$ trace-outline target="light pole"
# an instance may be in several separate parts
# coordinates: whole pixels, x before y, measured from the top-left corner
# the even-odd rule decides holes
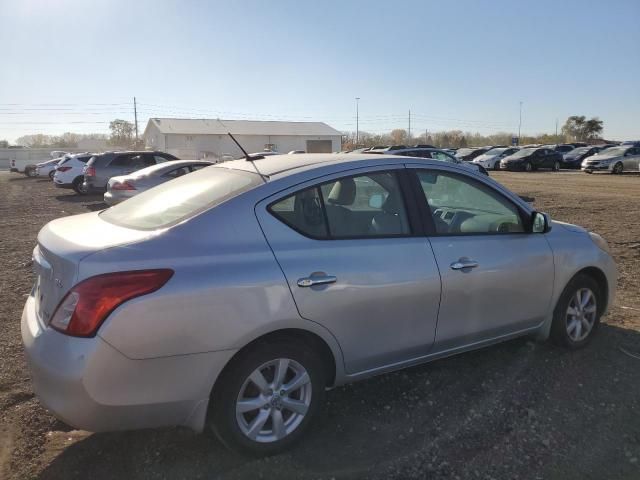
[[[518,140],[518,146],[520,143],[521,133],[522,115],[522,106],[523,102],[521,100],[519,103],[519,121]]]
[[[356,149],[358,148],[359,142],[359,103],[360,97],[355,97],[356,103]]]

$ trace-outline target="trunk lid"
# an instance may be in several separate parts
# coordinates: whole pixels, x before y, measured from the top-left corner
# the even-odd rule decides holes
[[[33,290],[36,306],[37,317],[43,325],[47,325],[57,306],[67,292],[82,278],[78,278],[78,267],[83,258],[95,252],[116,246],[140,241],[154,234],[153,232],[129,229],[111,224],[102,220],[97,212],[93,212],[54,220],[43,227],[38,235],[37,244],[33,252],[33,267],[35,279]]]

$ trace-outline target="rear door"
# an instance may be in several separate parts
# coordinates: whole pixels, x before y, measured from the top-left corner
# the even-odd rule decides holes
[[[416,165],[412,170],[417,188],[423,195],[422,201],[426,222],[431,224],[430,242],[442,277],[442,289],[435,349],[444,350],[533,328],[542,323],[549,310],[554,280],[553,255],[544,235],[529,233],[528,221],[515,203],[485,183],[462,173],[455,173],[434,167],[427,169]]]
[[[629,171],[636,171],[639,169],[640,159],[640,147],[633,147],[628,150],[623,158],[623,162],[624,170]]]
[[[383,367],[427,354],[434,340],[440,294],[440,278],[433,254],[426,239],[421,234],[419,224],[406,183],[405,168],[379,166],[330,176],[322,180],[306,183],[269,198],[258,205],[256,211],[260,224],[286,278],[301,316],[306,319],[324,325],[337,338],[343,351],[346,371],[350,374]]]

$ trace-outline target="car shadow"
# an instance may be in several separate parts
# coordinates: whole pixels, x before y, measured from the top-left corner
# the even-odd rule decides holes
[[[572,351],[524,338],[347,385],[328,392],[327,404],[304,440],[290,451],[271,458],[257,459],[230,452],[211,436],[196,434],[185,428],[172,428],[114,433],[91,434],[70,445],[51,446],[52,451],[62,451],[39,475],[39,479],[176,478],[362,478],[381,474],[385,477],[406,478],[413,469],[430,471],[434,456],[447,465],[438,478],[452,477],[468,468],[484,474],[493,459],[500,466],[505,461],[501,452],[517,447],[517,458],[540,458],[545,460],[534,467],[541,478],[584,478],[602,466],[605,470],[614,462],[633,467],[625,458],[621,446],[607,439],[640,433],[640,418],[629,409],[627,414],[601,407],[613,403],[619,406],[636,404],[640,391],[638,363],[620,350],[621,346],[637,353],[640,348],[640,332],[602,323],[598,334],[586,349]],[[545,442],[558,447],[564,454],[553,458]],[[578,464],[574,461],[573,452],[583,460]]]

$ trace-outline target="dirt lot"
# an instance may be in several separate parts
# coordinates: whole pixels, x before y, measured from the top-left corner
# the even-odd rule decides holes
[[[520,194],[535,197],[535,206],[557,219],[580,224],[603,235],[609,241],[620,270],[619,290],[615,305],[589,348],[575,353],[524,339],[335,389],[328,394],[329,402],[315,428],[300,446],[289,453],[263,460],[248,459],[229,453],[214,440],[179,428],[108,434],[91,434],[70,429],[45,411],[33,395],[21,348],[19,321],[25,298],[31,287],[30,258],[38,230],[53,218],[104,208],[99,197],[77,197],[71,192],[56,190],[50,182],[0,172],[0,440],[0,479],[41,478],[45,479],[162,478],[474,478],[640,479],[640,360],[621,352],[621,347],[640,356],[640,176],[587,175],[578,173],[497,173],[492,176]]]

